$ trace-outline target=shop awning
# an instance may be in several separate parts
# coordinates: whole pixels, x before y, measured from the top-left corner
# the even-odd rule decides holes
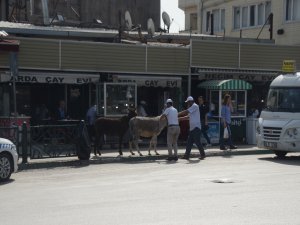
[[[252,89],[252,85],[251,84],[247,82],[242,80],[237,80],[232,79],[228,80],[211,80],[205,81],[201,83],[196,87],[201,88],[216,90],[248,90]]]
[[[152,76],[139,76],[119,75],[113,75],[113,80],[114,82],[123,83],[135,83],[138,85],[136,86],[155,87],[165,87],[176,88],[181,87],[181,77],[165,76],[156,76],[158,77]]]
[[[18,52],[19,50],[19,48],[20,42],[16,40],[7,40],[3,39],[2,41],[0,38],[0,51],[7,51]]]
[[[14,77],[16,82],[27,83],[38,83],[59,84],[81,84],[94,83],[99,82],[100,75],[98,74],[87,74],[81,73],[83,74],[75,73],[58,73],[52,72],[54,73],[48,72],[20,72],[19,71],[18,76],[13,77],[8,73],[6,73],[0,74],[0,82],[12,82]]]

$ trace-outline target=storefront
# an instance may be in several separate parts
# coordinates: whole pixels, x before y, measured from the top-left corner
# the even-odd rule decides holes
[[[232,79],[228,80],[209,80],[201,83],[196,87],[200,88],[207,89],[206,90],[210,105],[209,106],[210,110],[209,115],[209,121],[214,129],[213,128],[212,133],[208,132],[208,133],[214,140],[220,138],[215,136],[221,132],[216,132],[216,129],[220,129],[219,122],[220,122],[221,110],[223,98],[225,94],[229,94],[232,99],[233,108],[232,117],[232,137],[234,141],[245,142],[246,132],[247,103],[247,91],[252,89],[252,85],[246,81],[240,80],[235,80]]]
[[[171,98],[173,99],[176,107],[181,106],[183,97],[182,96],[182,78],[178,76],[157,76],[135,75],[124,75],[112,75],[110,82],[105,82],[97,85],[97,93],[99,105],[102,106],[99,109],[100,115],[109,116],[117,116],[124,115],[124,106],[131,104],[138,106],[141,101],[146,102],[146,111],[149,116],[156,116],[162,113],[166,99]]]
[[[12,76],[7,72],[0,73],[0,91],[2,94],[0,98],[1,108],[1,117],[9,117],[13,116],[13,102],[11,101],[13,93],[12,83],[15,79],[16,87],[16,100],[17,116],[26,117],[31,117],[30,123],[34,124],[38,123],[40,119],[52,119],[58,106],[58,102],[61,100],[65,101],[69,118],[76,119],[84,119],[88,108],[95,99],[95,85],[99,80],[99,74],[73,73],[41,72],[31,71],[20,71],[17,76]],[[38,115],[42,107],[44,111],[44,116]]]

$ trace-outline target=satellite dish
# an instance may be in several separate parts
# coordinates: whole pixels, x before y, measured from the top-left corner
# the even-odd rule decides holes
[[[125,15],[125,25],[127,29],[127,30],[131,30],[132,28],[132,23],[131,16],[128,10],[127,12],[126,10]]]
[[[169,33],[170,24],[171,26],[171,21],[169,16],[167,12],[164,11],[162,14],[162,18],[164,23],[167,27]]]
[[[155,32],[155,26],[153,21],[152,18],[149,18],[147,21],[147,27],[148,33],[150,36],[154,36]]]

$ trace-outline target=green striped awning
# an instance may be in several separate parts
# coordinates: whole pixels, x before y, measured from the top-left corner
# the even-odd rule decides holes
[[[217,90],[248,90],[252,89],[252,85],[251,84],[247,82],[242,80],[237,80],[231,79],[229,80],[211,80],[205,81],[201,83],[196,87],[201,88]]]

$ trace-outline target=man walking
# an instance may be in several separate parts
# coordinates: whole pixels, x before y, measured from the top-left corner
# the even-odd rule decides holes
[[[206,147],[210,147],[211,146],[211,142],[210,139],[207,134],[208,126],[208,120],[207,115],[209,111],[209,109],[207,105],[205,105],[204,100],[202,96],[199,96],[198,99],[200,114],[201,127],[201,131],[203,135],[203,136],[206,140],[206,143],[207,141]]]
[[[195,102],[194,104],[194,100],[192,96],[189,96],[185,102],[188,104],[188,109],[183,111],[179,113],[178,114],[180,120],[189,119],[189,123],[190,129],[185,153],[183,157],[183,159],[185,159],[189,160],[191,149],[193,145],[193,143],[195,143],[200,153],[200,158],[198,159],[204,159],[205,157],[205,152],[200,140],[201,133],[200,112],[199,107]]]
[[[178,113],[177,109],[173,107],[173,102],[171,99],[167,99],[166,102],[166,108],[163,113],[161,119],[163,116],[167,118],[168,123],[167,138],[168,152],[168,156],[167,160],[169,161],[173,160],[177,161],[178,159],[178,154],[177,156],[178,148],[177,142],[180,131],[180,130],[178,118]],[[174,155],[172,154],[172,150],[174,147]]]

